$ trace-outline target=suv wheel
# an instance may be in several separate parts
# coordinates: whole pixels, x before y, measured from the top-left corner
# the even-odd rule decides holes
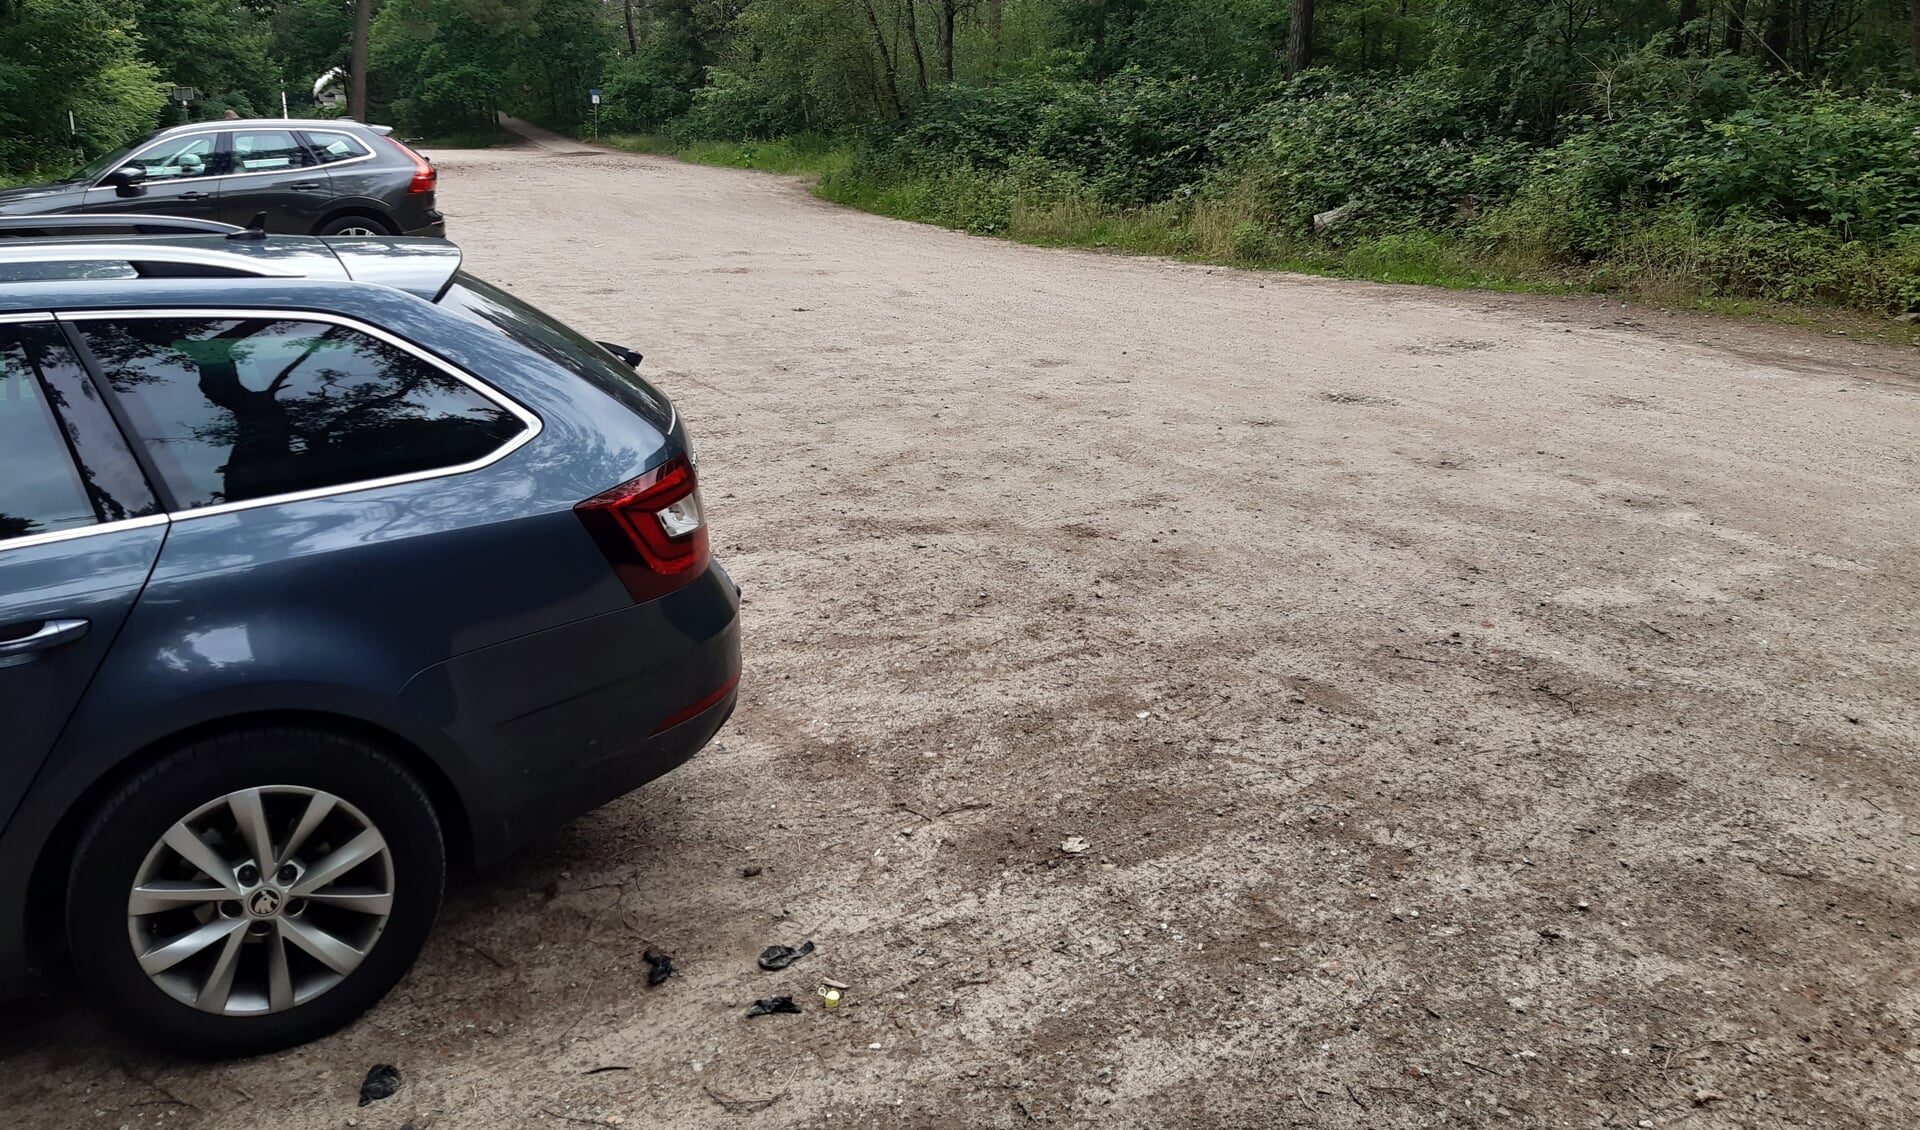
[[[83,835],[72,866],[67,901],[68,942],[81,978],[102,1006],[138,1035],[190,1053],[220,1056],[260,1053],[311,1040],[350,1022],[382,997],[416,959],[441,904],[446,853],[433,807],[416,780],[393,760],[364,742],[317,729],[262,729],[208,739],[180,749],[130,780],[103,804]]]
[[[314,233],[319,236],[345,235],[350,236],[385,236],[393,234],[386,224],[371,217],[359,215],[348,215],[331,220],[322,226]]]

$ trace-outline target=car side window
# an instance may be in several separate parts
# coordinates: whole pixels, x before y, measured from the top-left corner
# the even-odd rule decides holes
[[[231,158],[235,173],[259,172],[307,167],[314,164],[312,156],[289,130],[254,130],[232,132]]]
[[[216,153],[216,136],[210,133],[162,140],[124,162],[144,168],[149,182],[154,182],[217,175],[219,160]]]
[[[370,155],[371,151],[357,139],[349,135],[330,132],[306,131],[301,135],[311,148],[321,164],[332,164]]]
[[[19,332],[0,326],[0,549],[11,539],[91,525],[98,520],[83,479],[64,438],[48,391],[38,376],[36,358]]]
[[[75,323],[178,511],[453,468],[480,461],[516,437],[526,426],[515,413],[415,354],[352,327],[291,317],[80,320]]]

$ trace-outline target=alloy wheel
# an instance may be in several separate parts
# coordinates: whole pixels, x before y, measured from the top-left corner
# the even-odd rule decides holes
[[[362,812],[336,795],[303,786],[274,785],[236,791],[201,806],[168,828],[137,870],[127,901],[127,926],[134,954],[146,976],[170,996],[202,1011],[225,1015],[263,1015],[302,1005],[334,987],[355,971],[372,949],[392,913],[396,874],[386,838]]]

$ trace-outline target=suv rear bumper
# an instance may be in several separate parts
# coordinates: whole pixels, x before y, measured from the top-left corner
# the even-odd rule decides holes
[[[500,859],[532,839],[681,765],[709,742],[733,711],[740,672],[737,587],[717,563],[692,584],[659,599],[467,653],[422,672],[410,681],[397,702],[401,731],[429,727],[458,749],[466,771],[457,780],[473,835],[472,858],[481,865]]]
[[[446,225],[444,216],[434,210],[430,214],[430,220],[424,225],[406,230],[402,234],[408,236],[414,236],[444,238],[446,233]]]

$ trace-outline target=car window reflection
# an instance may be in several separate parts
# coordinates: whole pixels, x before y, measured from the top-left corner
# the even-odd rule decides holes
[[[417,356],[353,329],[331,324],[279,319],[135,319],[86,322],[80,329],[179,509],[242,501],[464,464],[485,457],[525,427],[513,414]]]

